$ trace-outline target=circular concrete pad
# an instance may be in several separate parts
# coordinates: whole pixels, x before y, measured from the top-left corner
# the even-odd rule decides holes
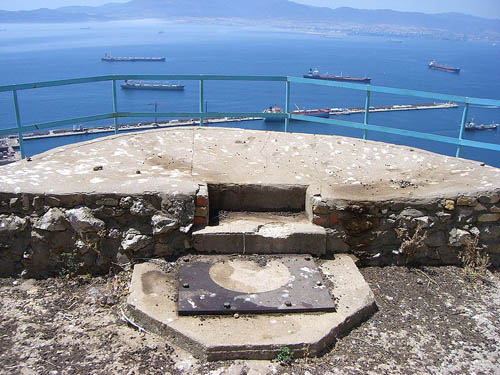
[[[286,266],[278,260],[273,260],[262,266],[253,261],[233,260],[228,262],[220,262],[215,264],[210,268],[209,273],[211,278],[215,283],[224,288],[232,291],[244,293],[261,293],[271,291],[279,288],[287,284],[290,280],[291,274]]]

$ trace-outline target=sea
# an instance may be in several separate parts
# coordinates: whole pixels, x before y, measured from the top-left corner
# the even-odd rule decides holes
[[[436,40],[417,38],[394,38],[357,35],[324,35],[309,31],[285,31],[262,26],[222,25],[211,22],[204,24],[175,23],[158,20],[140,20],[99,23],[31,24],[0,24],[0,85],[114,74],[216,74],[239,75],[284,75],[300,77],[312,67],[323,73],[370,77],[373,85],[419,90],[481,98],[500,99],[500,46],[488,41]],[[105,82],[19,91],[20,118],[23,125],[112,112],[111,83]],[[283,82],[250,82],[246,81],[220,82],[207,81],[205,85],[205,108],[209,111],[244,111],[259,112],[270,106],[284,107],[285,87]],[[371,124],[454,137],[458,137],[463,107],[453,109],[379,113],[369,114]],[[199,111],[199,82],[185,80],[183,92],[118,90],[118,111],[153,112],[155,103],[159,111]],[[366,93],[357,90],[323,87],[304,84],[291,84],[291,103],[293,108],[307,109],[341,107],[364,107]],[[367,139],[411,146],[447,155],[455,155],[456,146],[426,140],[369,132]],[[26,155],[35,155],[55,147],[100,137],[107,134],[81,135],[25,141]],[[292,121],[288,131],[321,134],[331,134],[361,138],[362,131],[329,125]],[[0,128],[16,127],[12,93],[0,93]],[[462,157],[500,167],[500,152],[464,147],[461,153]],[[433,102],[428,99],[373,93],[370,105],[415,104]],[[500,122],[500,108],[471,106],[468,119],[478,123]],[[115,56],[166,56],[165,63],[146,62],[120,63],[101,62],[105,52]],[[284,124],[253,121],[227,123],[217,126],[240,127],[262,130],[284,131]],[[500,144],[500,130],[465,131],[464,139]],[[462,68],[459,75],[431,70],[426,65],[432,60]],[[363,122],[363,114],[337,117],[349,121]],[[85,126],[111,125],[112,120],[81,124]],[[121,123],[148,121],[153,119],[121,119]]]

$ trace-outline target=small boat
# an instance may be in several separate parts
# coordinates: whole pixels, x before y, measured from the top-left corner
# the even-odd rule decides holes
[[[441,65],[437,63],[433,59],[428,65],[429,68],[431,69],[443,71],[451,73],[460,73],[460,68],[453,67],[444,65]]]
[[[270,107],[262,111],[262,113],[267,114],[284,114],[283,110],[279,107],[274,106],[270,106]],[[267,122],[283,122],[285,118],[281,118],[277,117],[278,118],[264,118],[264,121]]]
[[[320,74],[318,70],[310,68],[308,73],[303,75],[304,78],[323,80],[338,81],[342,82],[363,83],[368,84],[371,82],[371,78],[363,77],[353,77],[340,75],[340,76],[336,75]]]
[[[472,121],[468,121],[465,126],[465,130],[495,130],[498,128],[498,124],[494,123],[490,124],[477,124]]]
[[[172,84],[161,82],[146,82],[140,81],[136,82],[132,80],[126,80],[120,87],[123,89],[149,90],[161,90],[180,91],[184,90],[184,85],[176,84]]]

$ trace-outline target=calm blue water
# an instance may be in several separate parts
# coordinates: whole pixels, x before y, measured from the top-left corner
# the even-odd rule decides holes
[[[371,76],[373,85],[378,85],[480,97],[500,99],[500,48],[484,42],[459,42],[410,39],[401,44],[389,43],[383,38],[353,37],[328,38],[321,36],[237,27],[206,25],[178,25],[155,21],[139,21],[98,24],[31,25],[0,25],[8,31],[0,32],[0,85],[119,73],[208,74],[301,75],[312,66],[323,72],[359,76]],[[110,82],[23,91],[19,92],[22,123],[26,124],[110,112],[112,108]],[[205,96],[209,111],[259,111],[271,105],[284,106],[284,83],[207,82]],[[445,110],[371,114],[370,123],[451,136],[458,136],[462,108]],[[183,82],[187,88],[182,92],[118,91],[119,110],[154,111],[151,103],[158,102],[158,111],[198,111],[198,82]],[[292,85],[292,103],[301,108],[364,106],[364,93],[360,91],[325,88],[309,85]],[[455,152],[455,147],[427,141],[370,133],[369,139],[409,145],[451,155]],[[60,145],[98,137],[81,135],[72,137],[26,141],[27,154],[32,155]],[[293,122],[290,131],[343,135],[361,137],[361,132],[331,126]],[[166,56],[167,63],[106,63],[99,60],[106,51],[116,56]],[[15,121],[11,93],[0,93],[0,128],[15,127]],[[500,166],[500,153],[465,148],[461,156]],[[421,103],[430,101],[416,98],[374,94],[371,105]],[[500,122],[500,110],[471,107],[470,117],[481,123]],[[426,65],[431,59],[461,67],[461,75],[455,75],[429,70]],[[500,144],[500,130],[466,133],[465,138]],[[258,122],[234,123],[226,126],[243,126],[258,129],[282,130],[282,125]],[[362,121],[362,116],[346,116],[345,120]],[[88,126],[110,123],[103,121]]]

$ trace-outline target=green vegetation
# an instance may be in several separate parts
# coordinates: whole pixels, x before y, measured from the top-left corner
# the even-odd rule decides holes
[[[286,365],[290,364],[293,360],[293,352],[289,347],[283,346],[278,349],[277,360],[280,364],[285,365]]]
[[[77,255],[75,251],[71,252],[61,254],[61,261],[62,263],[61,268],[59,273],[61,277],[71,277],[75,275],[76,275],[79,270],[80,266],[78,261],[77,259]]]

